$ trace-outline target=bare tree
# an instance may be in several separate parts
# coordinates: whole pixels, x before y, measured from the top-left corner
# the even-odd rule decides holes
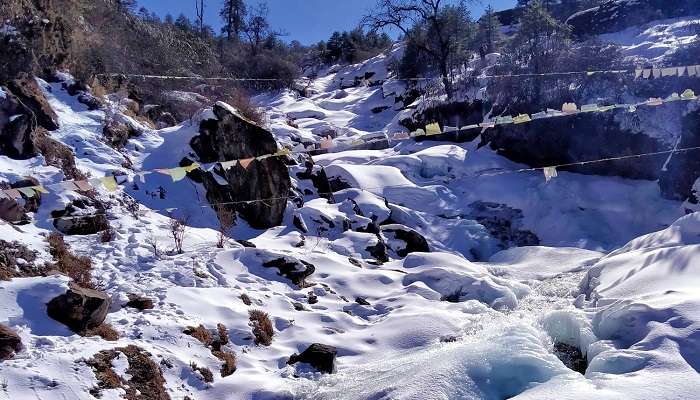
[[[406,39],[416,46],[436,64],[443,82],[447,96],[452,98],[453,90],[452,84],[449,78],[450,72],[451,59],[460,48],[466,32],[454,23],[471,23],[468,9],[466,5],[476,0],[460,0],[456,5],[448,4],[446,0],[378,0],[376,9],[362,18],[362,25],[374,31],[389,28],[395,28],[402,32]]]
[[[223,248],[229,231],[235,225],[236,221],[236,217],[235,212],[222,207],[217,210],[217,214],[219,222],[218,235],[217,248]]]
[[[268,20],[269,8],[265,2],[260,2],[258,6],[249,12],[244,29],[244,33],[249,45],[251,55],[255,56],[259,54],[265,42],[272,38],[285,35],[283,33],[272,29]]]
[[[145,242],[151,249],[155,258],[159,259],[161,255],[158,238],[155,234],[150,234],[150,235],[146,237]]]
[[[196,18],[198,29],[198,33],[199,31],[200,35],[204,35],[204,13],[205,7],[204,0],[195,0],[196,14]]]
[[[183,254],[183,245],[189,221],[189,216],[184,216],[178,217],[171,214],[169,224],[170,232],[174,240],[175,246],[175,251],[179,254]]]

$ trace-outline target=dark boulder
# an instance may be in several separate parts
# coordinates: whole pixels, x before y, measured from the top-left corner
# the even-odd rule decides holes
[[[313,274],[315,271],[315,266],[307,262],[291,257],[281,257],[264,263],[263,266],[267,268],[278,268],[280,276],[284,276],[295,284],[301,287],[306,286],[306,278]]]
[[[255,160],[246,169],[239,164],[225,171],[220,167],[210,173],[199,173],[195,179],[200,179],[207,190],[207,198],[210,203],[236,203],[220,206],[228,212],[237,212],[255,229],[265,229],[279,225],[283,219],[291,186],[291,179],[283,157],[272,157],[262,160]],[[212,108],[216,118],[202,121],[200,128],[200,135],[191,140],[191,146],[202,163],[207,163],[243,159],[277,153],[278,146],[270,132],[243,117],[231,107],[223,103],[218,103]],[[213,175],[215,173],[224,178],[228,185],[221,185]],[[263,202],[256,199],[268,199]]]
[[[427,240],[418,232],[406,226],[398,224],[387,225],[381,226],[381,233],[389,248],[396,252],[399,257],[406,257],[408,254],[416,252],[429,252],[430,250]],[[394,246],[396,241],[400,241],[404,244],[398,246]]]
[[[0,88],[0,130],[0,154],[1,154],[13,159],[27,159],[33,157],[37,154],[35,143],[37,132],[32,122],[31,114],[28,109],[23,106],[20,100],[7,89]]]
[[[20,337],[12,330],[10,328],[0,324],[0,361],[8,360],[8,359],[12,358],[14,354],[22,350],[22,342]]]
[[[64,324],[75,332],[80,333],[88,329],[96,328],[104,322],[111,305],[111,298],[106,294],[97,290],[82,288],[75,284],[71,283],[67,292],[51,300],[47,305],[47,313],[51,318]]]
[[[568,368],[581,374],[585,375],[588,365],[587,358],[584,356],[579,348],[562,342],[556,342],[554,346],[554,353]]]
[[[54,226],[57,230],[66,235],[90,235],[105,231],[110,228],[109,222],[105,214],[105,208],[103,204],[95,200],[85,197],[83,198],[74,200],[70,203],[62,210],[55,210],[51,212]]]
[[[154,309],[154,301],[150,298],[134,294],[129,294],[129,300],[126,304],[126,307],[141,310]]]
[[[366,248],[366,251],[374,258],[377,263],[384,263],[389,261],[388,248],[386,244],[378,234],[378,240],[375,245],[371,245]]]
[[[695,0],[641,0],[606,0],[600,6],[581,11],[570,16],[565,22],[572,27],[572,32],[577,36],[588,36],[621,31],[629,27],[642,25],[652,21],[664,19],[695,15],[700,13],[700,2]]]
[[[287,364],[292,365],[300,362],[310,365],[320,372],[331,374],[335,372],[335,362],[337,354],[337,349],[333,346],[316,343],[314,343],[300,354],[295,354],[290,357]]]

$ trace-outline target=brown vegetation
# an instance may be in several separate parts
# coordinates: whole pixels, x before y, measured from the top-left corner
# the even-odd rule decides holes
[[[98,353],[85,363],[93,369],[99,385],[90,391],[92,395],[99,398],[101,390],[121,388],[125,391],[125,400],[171,400],[165,388],[165,380],[159,367],[151,358],[149,353],[133,344],[123,348],[116,348],[112,350],[105,350]],[[126,371],[132,378],[126,381],[113,370],[112,362],[118,355],[119,351],[127,357],[129,367]]]
[[[249,310],[249,324],[252,328],[252,330],[255,340],[255,344],[259,345],[268,346],[272,343],[272,339],[274,335],[274,328],[268,314],[260,310]]]
[[[83,256],[77,256],[71,252],[62,235],[56,232],[52,232],[47,238],[50,252],[54,259],[54,263],[49,266],[49,269],[54,269],[66,275],[79,285],[86,288],[94,288],[91,278],[92,266],[90,258]]]
[[[17,242],[7,242],[0,239],[0,280],[9,280],[16,277],[34,276],[39,275],[42,271],[36,268],[33,264],[37,257],[36,252]]]
[[[98,336],[107,341],[117,341],[120,337],[118,332],[108,323],[104,323],[94,328],[85,330],[81,335],[87,337]]]

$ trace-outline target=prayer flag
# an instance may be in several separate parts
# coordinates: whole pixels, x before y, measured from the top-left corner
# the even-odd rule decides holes
[[[554,178],[558,176],[558,171],[557,173],[556,167],[545,167],[544,170],[544,174],[546,181],[547,182],[551,181]]]
[[[441,130],[440,125],[437,123],[432,123],[428,125],[425,128],[426,135],[430,136],[433,135],[438,135],[442,133]]]
[[[246,158],[248,159],[243,159],[239,160],[240,164],[243,168],[247,170],[249,166],[252,162],[255,159],[253,158]]]

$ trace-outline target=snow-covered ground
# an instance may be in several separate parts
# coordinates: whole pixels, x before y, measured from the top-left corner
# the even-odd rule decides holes
[[[0,399],[88,399],[97,382],[93,370],[82,361],[102,350],[134,344],[148,351],[162,370],[172,399],[359,399],[690,399],[700,390],[700,318],[697,295],[700,235],[700,213],[683,217],[681,203],[661,199],[657,183],[563,173],[548,184],[539,172],[509,173],[522,167],[472,143],[406,142],[381,150],[356,150],[313,157],[329,176],[339,178],[351,186],[335,194],[335,204],[319,197],[307,182],[296,183],[312,190],[301,209],[290,202],[283,226],[263,231],[237,226],[232,237],[249,239],[257,248],[245,248],[231,239],[224,249],[216,249],[216,215],[205,206],[204,188],[187,180],[176,183],[156,173],[122,189],[142,204],[139,216],[131,216],[118,201],[122,193],[100,195],[113,206],[107,212],[116,233],[113,242],[103,243],[95,236],[65,238],[74,251],[92,257],[95,284],[115,299],[107,321],[122,335],[118,342],[80,337],[46,316],[44,303],[67,288],[65,277],[27,278],[0,283],[0,322],[18,330],[26,348],[13,359],[0,364]],[[314,143],[332,132],[344,141],[385,135],[401,130],[397,122],[411,112],[398,110],[393,98],[404,89],[400,83],[386,79],[390,56],[381,56],[363,64],[323,74],[311,84],[309,98],[287,91],[257,97],[267,108],[270,128],[280,142],[291,146]],[[79,169],[97,176],[120,168],[126,156],[137,169],[175,166],[189,151],[188,142],[196,132],[197,121],[211,115],[206,109],[190,123],[157,131],[142,126],[143,132],[120,153],[101,142],[101,112],[87,110],[56,84],[44,84],[51,104],[60,117],[61,129],[53,136],[75,150]],[[376,235],[355,230],[315,230],[302,234],[292,223],[295,214],[309,225],[327,220],[361,225],[372,217],[409,226],[425,237],[432,252],[398,257],[394,251],[386,264],[375,263],[367,248],[377,243]],[[44,237],[50,232],[49,211],[70,200],[69,194],[50,194],[32,224],[18,226],[0,225],[0,238],[24,242],[50,261]],[[220,323],[229,328],[230,349],[238,355],[238,371],[223,379],[218,373],[222,362],[198,341],[182,332],[189,325],[214,329]],[[338,347],[337,374],[323,375],[304,365],[287,366],[287,358],[316,342]],[[58,169],[43,166],[43,160],[12,161],[0,155],[0,180],[16,180],[28,174],[48,185],[64,178]],[[158,242],[165,251],[173,245],[166,231],[170,207],[192,216],[183,254],[154,256],[150,243]],[[282,256],[315,265],[308,287],[300,288],[262,263]],[[276,332],[270,347],[254,345],[247,315],[252,308],[269,312]],[[590,364],[584,375],[571,370],[555,354],[555,342],[578,348]],[[531,232],[541,245],[503,250],[510,231]],[[142,311],[123,307],[131,293],[154,298],[155,309]],[[191,361],[214,371],[214,382],[205,384],[190,366]],[[125,360],[120,356],[112,363],[119,376],[126,374]],[[506,225],[489,226],[488,219],[506,218]],[[118,390],[103,391],[104,398],[121,398]],[[365,77],[374,74],[354,87],[355,77]],[[243,293],[252,299],[251,306],[242,302]],[[156,196],[162,186],[167,196]]]

